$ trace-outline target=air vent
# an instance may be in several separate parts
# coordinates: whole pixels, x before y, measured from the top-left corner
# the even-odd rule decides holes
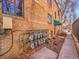
[[[12,29],[12,17],[4,16],[3,17],[3,29]]]

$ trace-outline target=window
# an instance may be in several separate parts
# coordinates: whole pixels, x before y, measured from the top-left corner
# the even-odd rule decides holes
[[[3,0],[3,13],[5,13],[9,14],[10,13],[12,15],[14,15],[14,0]]]
[[[15,1],[16,3],[16,15],[21,16],[22,16],[22,6],[23,8],[22,3],[23,0],[17,0]]]
[[[56,11],[55,13],[55,20],[56,18]]]
[[[52,2],[52,0],[47,0],[49,6],[51,6]]]
[[[12,15],[21,16],[23,15],[23,0],[3,0],[3,2],[2,6],[3,6],[2,8],[3,10],[2,9],[3,13]]]
[[[60,11],[58,11],[58,16],[60,16]]]
[[[48,15],[48,23],[51,24],[52,24],[52,17],[49,13]]]
[[[3,1],[1,0],[0,0],[1,3]]]

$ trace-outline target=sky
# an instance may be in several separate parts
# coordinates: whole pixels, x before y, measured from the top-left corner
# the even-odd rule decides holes
[[[72,2],[74,4],[72,5],[72,9],[74,9],[75,12],[76,18],[79,18],[79,0],[70,0],[70,2]],[[69,0],[66,0],[66,1],[69,1]],[[65,0],[64,0],[65,1]],[[74,12],[73,13],[74,13]]]
[[[76,0],[75,8],[75,12],[78,18],[79,16],[79,0]]]

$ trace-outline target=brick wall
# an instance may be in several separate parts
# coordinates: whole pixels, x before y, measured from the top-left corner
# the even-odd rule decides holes
[[[41,3],[39,2],[37,3],[36,1],[28,0],[24,0],[24,17],[12,16],[10,16],[8,17],[12,17],[13,20],[12,24],[13,22],[13,29],[12,27],[13,33],[13,46],[11,50],[6,54],[2,56],[3,58],[4,59],[10,59],[14,56],[17,56],[22,52],[23,48],[20,48],[20,47],[19,43],[20,45],[19,41],[20,35],[26,31],[26,30],[30,30],[43,29],[48,29],[47,18],[47,11],[44,10],[44,6],[39,4]],[[6,15],[1,13],[3,15],[1,16],[6,16]],[[43,0],[43,1],[44,2],[46,1]],[[42,2],[42,0],[40,1]],[[6,44],[7,46],[7,43]]]
[[[49,7],[46,0],[34,0],[36,1],[32,0],[24,0],[24,17],[11,16],[9,17],[12,17],[13,21],[12,24],[13,22],[13,26],[12,30],[14,31],[13,34],[13,43],[14,41],[13,47],[8,53],[3,56],[4,58],[5,59],[11,59],[11,56],[17,56],[22,52],[22,48],[20,48],[19,42],[20,34],[26,32],[24,31],[29,30],[44,29],[49,29],[49,30],[54,28],[50,28],[50,26],[48,24],[48,16],[47,18],[49,12],[52,16],[53,15],[52,21],[53,20],[55,19],[54,12],[57,12],[58,13],[58,6],[57,8],[56,4],[54,0],[52,2],[52,6],[50,9]],[[7,15],[3,14],[0,12],[2,15],[2,16],[6,16]],[[58,20],[59,18],[59,16],[57,15],[56,14],[57,18]],[[1,7],[0,10],[1,12]]]

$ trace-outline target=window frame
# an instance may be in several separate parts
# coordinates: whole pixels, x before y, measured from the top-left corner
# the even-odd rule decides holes
[[[17,15],[16,12],[16,0],[14,0],[14,14],[13,15],[9,12],[10,13],[5,13],[3,10],[3,0],[2,1],[2,14],[12,16],[23,17],[24,17],[24,0],[22,0],[22,16]]]
[[[49,0],[47,0],[48,5],[51,6],[52,6],[52,0],[50,0],[50,2],[49,4]]]
[[[55,13],[55,20],[56,18],[56,11]]]
[[[3,0],[2,1],[2,13],[4,14],[11,15],[9,11],[9,13],[5,13],[3,9]]]
[[[60,11],[58,9],[58,16],[60,16]]]
[[[51,20],[50,20],[52,24],[52,15],[48,13],[48,22],[49,20],[49,15],[51,18]]]

